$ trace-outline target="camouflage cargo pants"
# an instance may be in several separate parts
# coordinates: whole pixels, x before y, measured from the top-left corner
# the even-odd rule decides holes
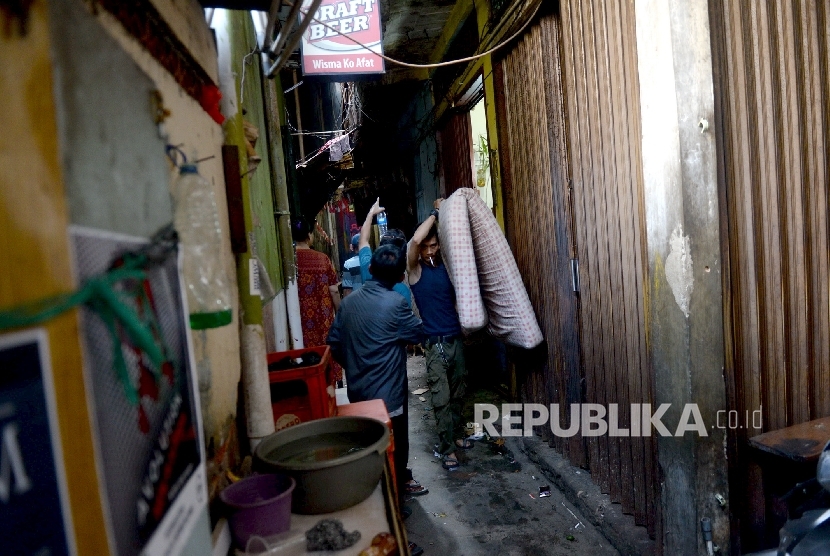
[[[438,452],[445,455],[456,451],[455,439],[463,438],[462,412],[463,398],[466,392],[466,379],[467,373],[463,350],[463,340],[459,337],[450,342],[425,342],[426,350],[425,354],[428,386],[431,394],[431,401],[434,411],[439,440]]]

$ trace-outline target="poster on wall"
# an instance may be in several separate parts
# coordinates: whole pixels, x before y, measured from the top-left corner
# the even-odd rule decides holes
[[[384,59],[378,54],[383,54],[380,3],[376,0],[322,0],[301,40],[303,73],[307,75],[369,74],[385,72]],[[313,0],[304,0],[300,17],[305,18]]]
[[[85,371],[90,388],[95,426],[95,437],[102,475],[111,536],[119,556],[179,554],[208,502],[195,373],[186,320],[186,301],[182,294],[177,254],[173,249],[147,267],[147,280],[120,294],[133,308],[162,347],[165,362],[157,369],[144,353],[132,346],[124,331],[88,308],[81,309]],[[77,273],[81,281],[118,266],[124,254],[138,252],[148,243],[143,239],[74,225],[70,230]]]
[[[76,554],[59,433],[47,335],[44,329],[35,329],[0,335],[0,539],[4,539],[0,551],[5,554],[23,554],[59,556]]]

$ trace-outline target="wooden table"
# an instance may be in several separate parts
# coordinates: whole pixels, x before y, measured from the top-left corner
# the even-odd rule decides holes
[[[830,439],[830,417],[828,417],[764,433],[748,439],[748,445],[755,449],[750,461],[760,467],[761,485],[754,494],[765,500],[764,504],[754,509],[755,515],[750,518],[751,527],[759,539],[763,539],[766,546],[776,546],[778,542],[777,530],[785,523],[791,512],[804,502],[804,498],[799,496],[792,497],[793,488],[815,476],[817,462],[822,449]]]
[[[303,515],[292,513],[290,530],[284,533],[265,538],[262,543],[256,543],[255,549],[267,548],[266,553],[261,551],[248,553],[242,550],[233,550],[233,556],[302,556],[308,554],[327,556],[356,556],[370,545],[372,539],[377,533],[388,532],[394,536],[398,545],[400,556],[409,556],[408,542],[405,529],[397,508],[397,499],[394,493],[389,466],[385,465],[384,471],[376,489],[370,497],[355,506],[329,514]],[[323,519],[336,519],[341,521],[346,531],[351,532],[356,530],[361,532],[361,539],[350,548],[338,551],[324,552],[306,552],[307,543],[305,533]]]
[[[783,457],[796,462],[805,463],[817,462],[819,456],[824,447],[830,439],[830,417],[827,417],[769,432],[748,439],[750,446],[771,454]]]

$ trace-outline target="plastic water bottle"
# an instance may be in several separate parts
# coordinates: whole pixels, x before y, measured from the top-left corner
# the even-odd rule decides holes
[[[377,224],[379,229],[379,233],[382,237],[387,231],[387,214],[383,211],[377,214]]]
[[[226,274],[222,254],[222,234],[213,187],[199,174],[196,165],[186,163],[181,167],[174,191],[175,209],[174,222],[179,238],[179,247],[182,253],[182,269],[190,314],[191,329],[215,328],[229,324],[232,318],[230,283]]]

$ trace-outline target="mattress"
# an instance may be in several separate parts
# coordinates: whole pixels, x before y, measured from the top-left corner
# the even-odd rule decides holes
[[[490,334],[510,345],[529,349],[539,345],[544,339],[517,266],[507,241],[491,211],[481,199],[477,191],[471,188],[461,188],[442,203],[439,224],[439,233],[442,256],[455,289],[460,323],[465,335],[488,326]]]

